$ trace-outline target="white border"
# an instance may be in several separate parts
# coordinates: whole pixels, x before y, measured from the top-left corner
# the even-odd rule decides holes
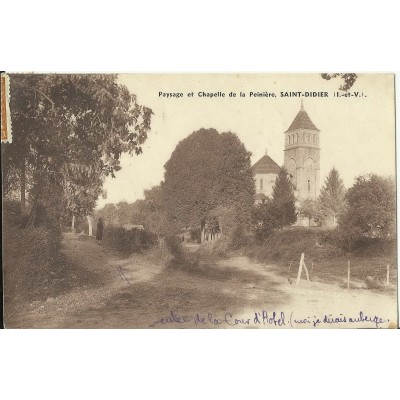
[[[165,2],[98,2],[94,5],[73,0],[63,3],[38,0],[34,2],[3,3],[1,29],[3,35],[0,68],[8,71],[77,72],[156,72],[160,71],[239,72],[312,72],[329,71],[386,72],[400,71],[397,48],[399,33],[398,16],[389,1],[358,3],[339,0],[326,4],[319,1],[241,2],[208,1],[198,2],[171,1]],[[271,398],[306,397],[311,399],[350,398],[382,398],[395,395],[397,388],[397,363],[400,355],[398,331],[230,331],[4,331],[0,332],[1,367],[4,398],[52,399],[56,398],[121,398],[126,396],[140,398]]]

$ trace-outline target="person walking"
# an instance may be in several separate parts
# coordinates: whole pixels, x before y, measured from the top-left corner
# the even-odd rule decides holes
[[[102,240],[103,236],[104,225],[103,224],[102,218],[99,218],[98,222],[97,222],[96,239],[98,242],[100,244]]]

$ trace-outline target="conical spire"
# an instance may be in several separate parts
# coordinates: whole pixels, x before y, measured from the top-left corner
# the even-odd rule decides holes
[[[298,129],[306,129],[318,131],[318,129],[311,120],[304,108],[303,99],[301,99],[301,106],[299,111],[289,128],[286,132]]]

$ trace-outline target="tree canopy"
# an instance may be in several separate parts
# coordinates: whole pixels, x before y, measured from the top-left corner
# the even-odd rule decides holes
[[[272,200],[272,206],[278,222],[278,224],[281,228],[285,226],[291,225],[296,222],[297,219],[295,203],[295,198],[293,189],[293,185],[286,170],[282,167],[276,179],[273,187]]]
[[[250,154],[235,134],[229,132],[220,134],[214,129],[200,129],[180,142],[165,165],[165,183],[163,189],[163,201],[168,218],[174,222],[180,227],[187,226],[199,226],[203,220],[210,216],[214,210],[221,206],[228,207],[236,207],[238,211],[237,218],[250,219],[252,206],[254,202],[255,186],[251,169]]]
[[[339,176],[338,171],[334,168],[332,168],[325,181],[325,183],[321,190],[318,202],[320,218],[331,223],[334,227],[340,214],[344,211],[345,205],[345,190],[342,179]]]
[[[346,91],[350,90],[356,81],[358,76],[354,73],[332,73],[330,74],[326,73],[322,73],[321,75],[323,79],[328,80],[333,79],[338,77],[342,79],[343,83],[339,86],[339,90]]]
[[[358,176],[355,183],[346,193],[347,208],[339,221],[339,230],[353,242],[365,238],[393,239],[396,235],[396,195],[395,184],[393,180],[389,178],[384,178],[377,175]]]
[[[123,152],[140,154],[150,128],[151,110],[137,103],[136,96],[130,93],[126,87],[117,83],[117,75],[10,75],[10,107],[13,117],[13,143],[2,146],[3,165],[5,176],[20,171],[21,183],[25,178],[25,166],[31,178],[30,187],[30,199],[34,210],[36,205],[40,203],[48,206],[49,193],[56,190],[61,196],[62,208],[74,214],[85,214],[91,212],[101,191],[104,177],[120,169],[120,157]]]
[[[128,224],[144,225],[145,229],[159,236],[167,234],[169,232],[169,228],[162,203],[162,182],[161,184],[153,187],[149,190],[144,191],[145,198],[137,200],[134,203],[120,202],[116,204],[107,204],[101,209],[96,212],[96,218],[102,218],[107,225],[111,225],[119,227]]]
[[[342,237],[347,241],[349,248],[356,242],[365,238],[372,239],[392,239],[396,237],[396,199],[395,184],[393,180],[389,178],[384,178],[376,175],[359,176],[353,185],[347,192],[345,198],[347,202],[346,210],[339,219],[339,231]]]

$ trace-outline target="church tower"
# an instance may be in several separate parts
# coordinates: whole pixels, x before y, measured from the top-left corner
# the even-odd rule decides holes
[[[319,194],[320,164],[319,131],[313,123],[304,108],[303,101],[301,101],[301,108],[289,128],[285,133],[284,165],[291,178],[292,182],[295,187],[295,196],[298,201],[302,201],[309,198],[315,201]]]

